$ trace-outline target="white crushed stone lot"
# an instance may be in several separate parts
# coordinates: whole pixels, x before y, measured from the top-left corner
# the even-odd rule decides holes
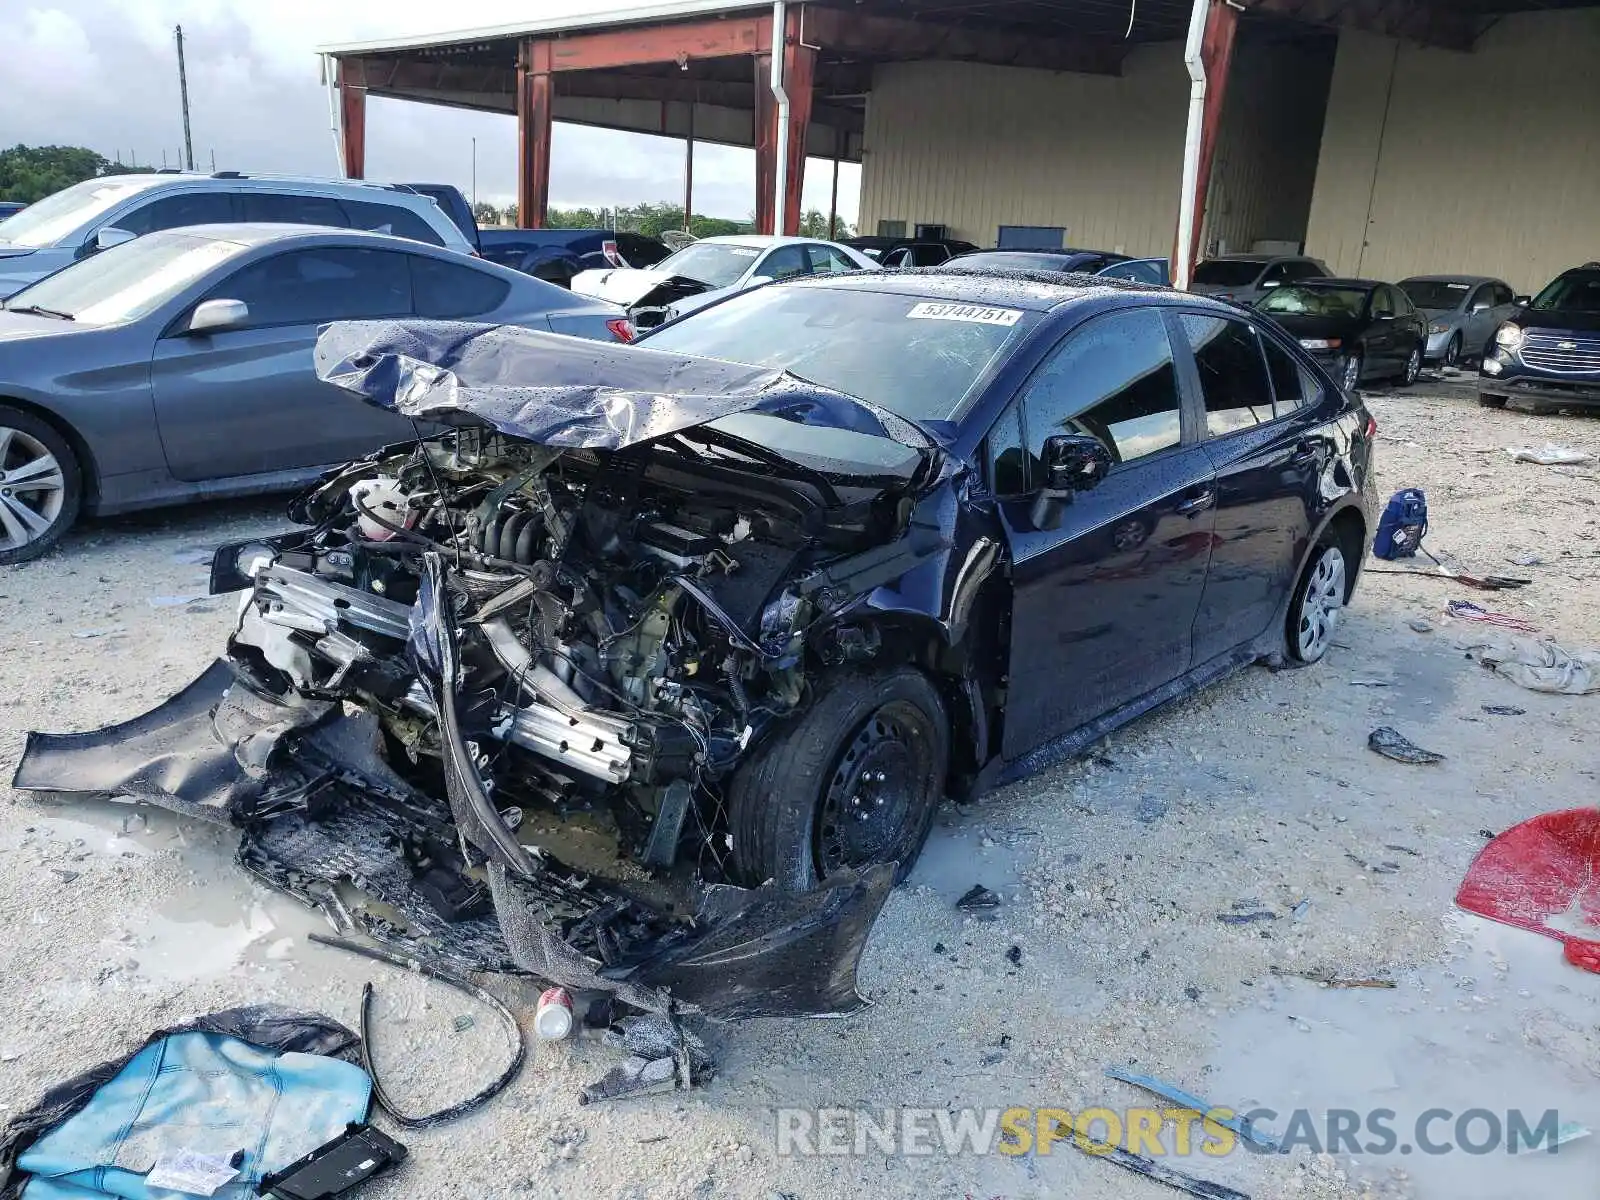
[[[1427,1109],[1545,1112],[1600,1130],[1600,977],[1563,964],[1559,943],[1457,913],[1451,898],[1484,837],[1540,813],[1595,804],[1599,698],[1536,695],[1482,669],[1458,645],[1479,631],[1441,616],[1451,598],[1523,617],[1573,649],[1600,646],[1600,468],[1515,464],[1502,448],[1560,442],[1600,455],[1600,419],[1480,410],[1467,386],[1436,380],[1368,400],[1380,424],[1380,493],[1422,486],[1433,511],[1428,545],[1483,573],[1533,578],[1525,591],[1481,594],[1447,581],[1368,573],[1327,662],[1304,672],[1253,669],[1113,736],[1093,760],[1056,769],[943,816],[912,882],[891,896],[865,954],[860,985],[876,1006],[842,1022],[763,1022],[711,1031],[720,1073],[703,1090],[580,1108],[575,1096],[618,1059],[598,1042],[534,1043],[531,987],[488,976],[529,1027],[530,1060],[512,1088],[471,1117],[428,1132],[399,1132],[412,1158],[361,1196],[634,1198],[1057,1197],[1151,1200],[1179,1194],[1059,1143],[1049,1155],[778,1157],[777,1108],[1166,1106],[1102,1072],[1111,1063],[1168,1080],[1223,1106],[1295,1111],[1392,1109],[1401,1144]],[[322,1011],[355,1028],[362,982],[377,984],[376,1059],[413,1110],[430,1110],[476,1091],[504,1062],[493,1015],[455,992],[308,943],[323,921],[235,869],[230,834],[107,803],[59,802],[0,791],[0,1118],[29,1106],[44,1088],[193,1014],[264,1000]],[[84,730],[137,715],[190,681],[220,650],[233,621],[231,600],[169,601],[205,592],[200,550],[279,527],[280,500],[155,513],[85,526],[43,562],[0,570],[0,769],[8,780],[27,729]],[[1167,1161],[1256,1197],[1413,1197],[1434,1200],[1592,1197],[1600,1136],[1542,1154],[1233,1155]],[[1404,766],[1367,750],[1368,733],[1384,724],[1447,758],[1435,766]],[[956,911],[953,901],[979,881],[1004,898],[990,921]],[[1394,980],[1394,990],[1330,990],[1302,976]],[[1454,1137],[1454,1119],[1432,1125],[1436,1142]],[[1486,715],[1484,705],[1523,708],[1525,716]],[[1272,913],[1243,925],[1218,916]]]

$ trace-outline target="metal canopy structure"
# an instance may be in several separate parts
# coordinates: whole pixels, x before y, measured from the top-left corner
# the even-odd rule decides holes
[[[890,62],[948,60],[1055,71],[1116,75],[1137,45],[1183,39],[1194,0],[800,0],[788,4],[782,32],[774,36],[774,6],[713,0],[666,0],[628,10],[470,30],[428,38],[380,40],[321,48],[337,62],[344,168],[351,178],[364,174],[365,98],[372,95],[517,115],[519,123],[519,216],[523,226],[542,226],[548,204],[551,122],[557,120],[687,139],[737,145],[757,151],[757,229],[796,231],[806,156],[859,162],[866,104],[875,66]],[[1588,0],[1207,0],[1207,145],[1213,148],[1240,13],[1261,25],[1358,29],[1465,52],[1493,22],[1509,12],[1594,5]],[[771,79],[773,55],[779,55],[789,110],[787,137],[781,137]],[[787,145],[781,218],[774,193],[779,145]]]

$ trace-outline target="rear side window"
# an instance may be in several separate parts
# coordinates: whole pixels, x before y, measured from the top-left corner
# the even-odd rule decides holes
[[[254,222],[307,224],[347,228],[348,222],[337,201],[327,197],[253,191],[240,192],[243,221]]]
[[[1315,402],[1321,390],[1314,376],[1271,338],[1263,335],[1260,340],[1266,356],[1276,401],[1275,414],[1281,417]]]
[[[250,308],[245,328],[321,323],[326,321],[412,315],[410,275],[406,255],[384,251],[338,247],[288,251],[251,264],[213,288],[206,298],[240,299]]]
[[[813,273],[848,273],[858,270],[855,264],[832,246],[813,245],[806,248]]]
[[[1094,319],[1072,333],[1029,381],[1023,394],[1028,453],[1037,477],[1046,438],[1057,434],[1084,433],[1101,440],[1117,463],[1132,461],[1179,444],[1181,440],[1181,406],[1171,345],[1161,313],[1148,309],[1119,311]]]
[[[1215,439],[1274,419],[1273,395],[1256,330],[1243,322],[1185,313],[1180,320],[1195,358],[1207,411],[1207,434]]]
[[[382,233],[440,246],[446,244],[440,234],[420,216],[403,207],[365,201],[344,200],[339,202],[348,217],[348,224],[353,228]]]
[[[471,267],[445,262],[418,254],[405,256],[409,259],[416,314],[424,318],[457,319],[482,315],[498,307],[505,299],[510,289],[510,282]]]
[[[186,192],[158,198],[114,220],[112,225],[140,236],[153,232],[193,225],[233,222],[234,214],[231,195],[224,192]]]

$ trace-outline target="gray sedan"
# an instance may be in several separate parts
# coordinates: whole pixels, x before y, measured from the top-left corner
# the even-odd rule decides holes
[[[217,497],[297,489],[327,468],[415,435],[410,422],[316,380],[311,354],[320,325],[342,319],[421,317],[507,324],[601,339],[623,336],[624,313],[515,271],[410,240],[355,231],[275,224],[200,226],[154,233],[80,261],[13,295],[0,312],[0,565],[42,555],[84,511],[106,514]]]
[[[1425,357],[1428,362],[1455,368],[1464,358],[1480,358],[1488,347],[1497,329],[1515,313],[1526,298],[1517,298],[1509,285],[1500,279],[1465,275],[1436,275],[1409,278],[1399,284],[1429,323],[1429,335]]]

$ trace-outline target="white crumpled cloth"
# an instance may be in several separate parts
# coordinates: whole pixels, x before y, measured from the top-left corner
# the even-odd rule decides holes
[[[1554,694],[1581,695],[1600,692],[1600,649],[1569,651],[1553,641],[1502,635],[1480,640],[1465,647],[1470,655],[1499,674],[1527,689]]]

